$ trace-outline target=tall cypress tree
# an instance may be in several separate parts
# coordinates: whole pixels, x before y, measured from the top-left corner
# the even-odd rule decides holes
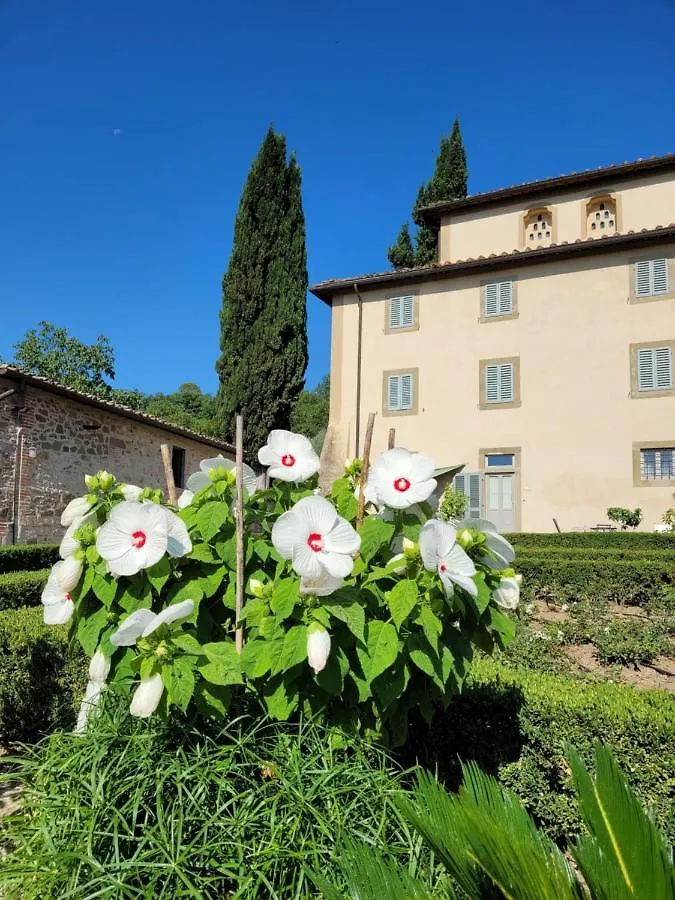
[[[435,202],[465,198],[467,194],[468,169],[459,122],[456,117],[450,136],[442,138],[433,176],[430,181],[420,187],[412,213],[413,220],[417,226],[414,256],[414,265],[425,265],[437,261],[437,231],[425,224],[418,213],[421,208]],[[392,259],[391,252],[395,249],[391,248],[389,258],[395,268],[401,267]]]
[[[218,397],[223,437],[233,440],[236,412],[244,415],[244,446],[250,458],[264,442],[271,428],[288,428],[292,406],[302,390],[307,362],[306,295],[308,285],[304,215],[302,207],[300,170],[294,157],[287,163],[285,138],[270,127],[249,173],[241,198],[235,223],[232,253],[222,284],[223,300],[220,317],[221,335],[221,355],[216,365],[220,381]]]
[[[415,266],[415,253],[410,234],[407,221],[402,227],[398,237],[396,243],[390,247],[387,255],[392,266],[396,269],[409,268]]]

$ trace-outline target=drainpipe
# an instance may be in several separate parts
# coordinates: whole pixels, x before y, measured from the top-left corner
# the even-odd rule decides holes
[[[16,444],[14,466],[13,507],[12,544],[18,544],[20,535],[20,495],[23,454],[23,440],[24,436],[23,427],[19,426],[16,433]]]
[[[1,401],[16,393],[16,388],[12,388],[0,394],[0,401]]]
[[[361,396],[361,379],[362,357],[362,325],[363,301],[356,282],[353,282],[353,289],[357,297],[358,303],[358,321],[357,346],[356,396],[355,447],[355,456],[359,457],[360,441],[360,418]]]

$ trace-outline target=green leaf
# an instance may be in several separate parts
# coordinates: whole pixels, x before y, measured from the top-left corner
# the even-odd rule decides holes
[[[399,649],[398,635],[395,628],[391,623],[374,620],[366,624],[365,635],[366,648],[357,645],[357,655],[367,681],[371,682],[379,675],[393,665],[397,658]]]
[[[147,578],[151,584],[159,594],[166,583],[171,573],[171,568],[168,556],[163,556],[157,563],[145,570]]]
[[[438,657],[424,635],[419,632],[416,632],[411,635],[406,644],[406,648],[411,661],[424,673],[435,679],[440,677],[437,670],[439,661]]]
[[[212,684],[223,685],[239,684],[243,681],[241,673],[241,660],[232,641],[204,644],[201,649],[202,656],[206,658],[206,663],[200,659],[198,668],[203,677]]]
[[[386,600],[392,616],[393,620],[398,630],[407,618],[417,603],[418,595],[418,590],[416,582],[412,580],[401,580],[395,585],[393,589],[386,594]]]
[[[396,700],[402,695],[406,688],[410,677],[408,668],[402,659],[399,658],[395,665],[382,675],[373,680],[372,687],[373,693],[382,709],[385,710]]]
[[[258,627],[262,619],[267,616],[269,612],[267,602],[261,598],[249,598],[242,609],[241,619],[246,622],[252,627]]]
[[[324,669],[315,676],[315,679],[320,688],[333,696],[340,694],[343,689],[345,676],[349,670],[349,663],[346,656],[340,647],[331,650],[327,663]]]
[[[230,538],[216,543],[216,550],[219,557],[231,571],[236,571],[236,539],[233,534]]]
[[[422,626],[425,635],[429,643],[435,651],[438,651],[438,641],[443,629],[442,623],[429,607],[423,605],[415,621]]]
[[[193,636],[184,632],[172,635],[171,640],[172,644],[187,654],[195,656],[199,656],[203,654],[203,645]]]
[[[196,561],[208,563],[217,563],[218,560],[212,548],[207,543],[198,543],[193,545],[193,548],[188,558]]]
[[[266,561],[270,554],[270,548],[268,544],[263,540],[258,540],[254,542],[253,550],[262,562]]]
[[[273,675],[290,669],[307,659],[307,627],[304,625],[297,625],[290,628],[284,636],[283,647],[278,661],[271,671]]]
[[[394,534],[395,528],[394,523],[389,523],[377,518],[376,516],[368,516],[364,521],[359,530],[359,534],[361,538],[360,554],[365,563],[369,563],[382,546],[389,545]]]
[[[263,692],[264,699],[269,713],[273,718],[283,721],[287,720],[297,707],[298,703],[298,695],[285,680],[280,678],[270,680],[266,685]]]
[[[162,666],[162,680],[167,690],[169,704],[177,705],[184,713],[194,692],[195,680],[191,664],[186,658],[174,658],[171,664]]]
[[[222,525],[228,520],[229,514],[228,506],[226,502],[218,501],[207,501],[198,511],[196,515],[196,522],[204,540],[209,541],[218,533]]]
[[[485,584],[485,576],[483,572],[479,571],[473,576],[473,580],[478,589],[478,596],[472,599],[473,604],[478,611],[479,615],[483,613],[488,606],[492,595],[490,588]]]
[[[515,636],[516,630],[516,625],[512,618],[505,615],[493,606],[490,606],[489,610],[490,614],[490,624],[493,630],[498,633],[501,639],[501,643],[503,647],[509,644]]]
[[[276,584],[270,602],[270,607],[279,622],[282,622],[291,615],[299,597],[299,583],[292,578],[286,577]]]
[[[232,692],[231,688],[223,686],[210,684],[204,681],[199,681],[196,688],[195,695],[195,699],[199,710],[202,715],[213,718],[219,718],[227,715],[230,707]]]
[[[333,595],[323,600],[322,607],[334,618],[342,621],[361,644],[365,643],[364,631],[365,627],[365,614],[363,606],[360,602],[346,599],[344,601],[333,599],[338,595]]]
[[[354,495],[353,490],[345,478],[346,487],[338,491],[334,496],[334,502],[339,515],[351,522],[355,519],[358,513],[358,502]]]
[[[108,610],[104,607],[100,607],[93,613],[79,620],[77,630],[77,638],[85,653],[90,657],[93,655],[99,643],[101,633],[108,624]]]
[[[99,600],[106,606],[110,606],[114,600],[117,592],[118,582],[109,575],[105,577],[97,573],[94,576],[92,585],[94,593]]]
[[[263,640],[253,640],[247,642],[244,646],[241,657],[241,667],[244,673],[250,678],[257,678],[261,677],[271,670],[273,660],[270,651],[270,642]],[[281,647],[284,643],[280,641]]]
[[[85,552],[85,557],[87,562],[91,565],[98,563],[102,559],[95,545],[90,545]]]
[[[170,587],[167,593],[167,606],[183,600],[192,599],[195,603],[195,609],[203,596],[202,588],[199,580],[195,579],[190,579]]]
[[[218,590],[221,586],[222,582],[227,578],[228,569],[224,566],[209,567],[203,567],[204,574],[200,580],[200,584],[203,590],[204,596],[208,598],[212,597]]]

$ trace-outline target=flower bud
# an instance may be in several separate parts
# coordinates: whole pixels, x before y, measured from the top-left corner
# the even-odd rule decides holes
[[[505,609],[513,610],[518,606],[520,593],[519,583],[512,577],[502,578],[499,586],[493,593],[493,598],[497,605]]]
[[[409,558],[419,556],[419,547],[417,543],[403,536],[402,547],[404,555]]]
[[[469,529],[464,529],[457,534],[457,541],[465,550],[473,544],[473,535]]]
[[[262,598],[264,594],[264,586],[263,582],[257,579],[250,578],[249,583],[249,590],[253,595],[258,598]]]
[[[106,658],[101,650],[97,649],[90,662],[89,669],[89,676],[90,682],[101,684],[105,683],[111,668],[111,663],[110,659]]]
[[[121,487],[121,492],[125,500],[132,501],[138,501],[143,491],[143,488],[130,484],[123,484]]]
[[[106,491],[110,490],[114,486],[115,482],[115,477],[110,473],[105,470],[103,470],[97,473],[98,482],[101,490]]]
[[[94,475],[85,475],[84,481],[87,488],[89,492],[94,492],[98,491],[99,487],[99,483],[98,478]]]
[[[518,573],[514,575],[515,582],[516,581],[520,588],[521,585],[522,586],[523,581],[523,577],[521,573]]]
[[[325,668],[331,648],[331,639],[329,633],[316,622],[310,629],[307,640],[307,655],[309,664],[316,675]]]
[[[55,565],[52,571],[60,588],[67,593],[73,590],[79,582],[83,568],[83,563],[72,554],[65,559]]]
[[[133,696],[130,707],[130,711],[131,715],[143,718],[148,718],[157,708],[161,699],[164,689],[161,674],[157,673],[148,679],[142,679]]]
[[[76,497],[68,503],[63,512],[61,518],[61,526],[68,527],[72,522],[86,514],[95,501],[90,499],[91,495],[84,497]]]

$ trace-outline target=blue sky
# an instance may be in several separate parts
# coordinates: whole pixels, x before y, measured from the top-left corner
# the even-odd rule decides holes
[[[221,279],[230,254],[234,218],[245,175],[270,122],[285,134],[302,167],[310,281],[386,269],[386,251],[409,212],[420,182],[430,177],[441,137],[460,116],[469,163],[470,193],[674,150],[675,4],[672,0],[546,3],[366,2],[231,3],[224,0],[64,0],[0,0],[0,358],[10,358],[12,344],[42,318],[64,326],[85,341],[107,333],[117,353],[117,386],[167,392],[188,380],[214,391]],[[309,297],[310,388],[328,371],[330,326],[327,308]]]

